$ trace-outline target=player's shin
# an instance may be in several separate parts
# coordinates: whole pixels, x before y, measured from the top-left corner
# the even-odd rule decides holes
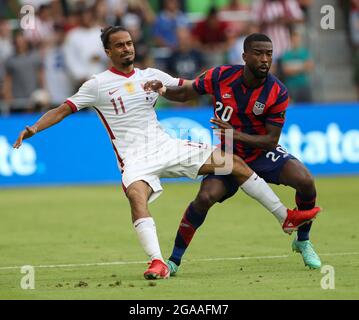
[[[202,213],[196,212],[194,208],[193,203],[191,203],[185,212],[180,223],[177,233],[173,250],[169,260],[173,261],[179,267],[182,258],[196,231],[203,223],[205,219],[207,212]]]
[[[134,227],[140,242],[145,252],[151,259],[151,260],[155,259],[159,259],[163,261],[163,259],[160,248],[156,230],[156,226],[153,217],[148,217],[144,218],[137,219],[134,223]]]
[[[311,194],[306,195],[298,192],[296,192],[296,196],[295,198],[297,206],[299,210],[307,210],[311,209],[315,207],[316,199],[316,194],[315,192]],[[312,223],[313,222],[310,222],[298,228],[297,236],[297,240],[300,241],[305,241],[309,240],[309,234],[311,229]]]
[[[275,216],[280,223],[282,225],[285,220],[287,216],[287,209],[282,203],[278,197],[269,186],[266,182],[255,173],[253,173],[240,187],[245,193],[259,202],[268,210]]]

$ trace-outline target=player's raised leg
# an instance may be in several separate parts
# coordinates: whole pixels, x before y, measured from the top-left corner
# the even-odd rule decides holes
[[[280,183],[293,187],[296,191],[296,195],[295,198],[298,209],[303,210],[309,210],[315,207],[316,197],[316,189],[314,179],[313,177],[306,167],[297,159],[292,159],[287,161],[282,170],[280,176]],[[319,256],[317,255],[309,238],[309,233],[311,229],[312,223],[310,222],[298,228],[297,237],[292,243],[292,249],[297,252],[301,253],[305,265],[310,267],[316,269],[321,267],[321,262]]]
[[[225,153],[217,148],[212,154],[211,158],[200,169],[199,174],[217,174],[217,169],[223,165],[223,161],[229,162],[233,159],[232,175],[235,177],[241,188],[245,193],[259,202],[276,217],[285,232],[290,233],[296,230],[301,225],[314,219],[321,209],[317,207],[310,210],[291,210],[287,209],[266,182],[255,173],[242,159],[237,156]]]
[[[126,189],[126,195],[130,204],[133,224],[141,245],[148,256],[151,260],[150,266],[144,274],[145,279],[152,279],[169,278],[169,270],[166,264],[164,263],[160,248],[154,219],[152,218],[148,209],[148,200],[153,190],[145,181],[135,181]]]

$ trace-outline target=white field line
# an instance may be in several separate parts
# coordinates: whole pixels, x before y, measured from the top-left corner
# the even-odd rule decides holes
[[[148,261],[116,261],[114,262],[108,262],[77,264],[70,264],[48,265],[42,265],[32,266],[35,268],[72,268],[85,267],[102,266],[121,265],[142,264],[146,264]],[[189,262],[199,262],[222,261],[245,260],[253,260],[276,259],[284,259],[289,257],[289,255],[279,255],[275,256],[264,256],[242,257],[215,258],[192,259],[190,260],[183,260]],[[320,253],[319,256],[344,256],[359,255],[359,252],[344,252],[340,253]],[[5,270],[20,269],[24,266],[11,266],[7,267],[0,267],[0,270]]]

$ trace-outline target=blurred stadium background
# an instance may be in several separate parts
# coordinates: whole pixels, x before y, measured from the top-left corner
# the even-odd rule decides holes
[[[289,151],[301,159],[316,176],[333,176],[330,180],[319,178],[319,190],[323,195],[319,200],[334,211],[337,189],[341,191],[339,206],[348,214],[346,224],[334,219],[328,230],[336,234],[335,224],[356,239],[355,222],[355,187],[344,193],[349,183],[358,185],[358,178],[342,179],[339,175],[359,175],[359,0],[113,0],[0,0],[0,214],[4,214],[2,237],[0,248],[4,248],[2,267],[25,263],[20,257],[24,252],[20,247],[38,235],[38,229],[47,228],[39,219],[46,221],[64,244],[68,239],[62,239],[52,221],[47,215],[50,207],[59,214],[54,221],[64,228],[69,216],[60,219],[63,197],[63,212],[71,212],[71,203],[78,197],[84,202],[74,203],[81,215],[74,220],[78,222],[78,233],[82,232],[81,225],[93,208],[117,215],[120,177],[111,145],[100,122],[92,111],[80,112],[51,129],[25,142],[21,149],[14,151],[11,146],[24,126],[35,122],[40,113],[57,106],[74,93],[85,79],[109,67],[99,37],[101,28],[109,24],[122,24],[131,32],[137,51],[136,65],[141,68],[154,67],[164,70],[172,75],[188,79],[193,78],[204,70],[223,63],[242,63],[241,57],[243,41],[246,35],[259,31],[267,33],[273,40],[275,53],[272,70],[289,88],[291,100],[281,142]],[[158,115],[164,127],[176,135],[187,128],[184,138],[212,142],[209,120],[212,114],[211,100],[202,98],[185,106],[160,100],[158,104]],[[163,234],[168,252],[182,211],[197,190],[197,186],[171,185],[172,196],[182,193],[184,200],[175,199],[180,204],[169,225],[160,220],[172,207],[172,199],[161,199],[155,204],[159,217],[158,223],[171,231]],[[60,257],[53,254],[49,247],[43,256],[35,249],[26,255],[29,264],[96,261],[96,251],[75,249],[73,255],[67,255],[72,249],[58,245]],[[117,259],[144,259],[129,227],[130,221],[127,207],[122,207],[120,216],[127,218],[123,232],[131,243],[120,258],[107,248],[101,257],[106,261]],[[320,10],[326,4],[335,9],[335,29],[323,30],[320,23],[324,15]],[[62,189],[59,185],[115,184],[117,189]],[[85,196],[86,192],[106,198],[112,191],[110,204],[86,206],[90,198]],[[273,248],[268,252],[259,245],[251,255],[278,254]],[[45,232],[36,244],[53,243],[52,235]],[[10,289],[15,287],[11,273],[0,279]],[[322,251],[347,251],[342,247],[322,247]],[[199,254],[207,244],[199,242],[197,250],[194,244],[193,252]],[[25,227],[16,229],[24,218],[29,231],[22,237]],[[34,11],[34,28],[23,29],[31,23],[32,7]],[[351,268],[348,273],[348,289],[354,275]],[[100,237],[115,231],[106,229],[99,232]],[[293,196],[286,193],[282,196],[293,203]],[[42,186],[39,191],[28,188],[8,188]],[[222,284],[223,290],[232,283],[230,279]],[[30,219],[24,212],[33,206]],[[298,285],[306,280],[305,275],[297,279]],[[26,5],[30,5],[30,11],[20,11]],[[110,240],[99,241],[106,248]],[[247,234],[257,233],[260,238],[258,230],[250,230]],[[90,219],[96,227],[102,223]],[[38,213],[44,205],[47,211]],[[225,205],[222,210],[234,210]],[[127,205],[122,196],[121,206]],[[342,265],[348,265],[347,261],[341,260]],[[54,197],[60,199],[53,205]],[[245,245],[254,246],[249,240]],[[234,221],[228,220],[228,228]],[[211,233],[218,228],[214,224]],[[48,189],[54,185],[58,189]],[[347,247],[350,252],[356,249]]]
[[[274,62],[271,70],[289,87],[291,103],[281,143],[306,163],[315,174],[349,174],[359,172],[358,96],[359,92],[359,1],[319,0],[204,0],[200,1],[188,0],[51,0],[0,1],[0,112],[0,186],[46,183],[119,182],[119,177],[114,160],[109,154],[111,148],[101,141],[107,137],[92,112],[82,112],[71,120],[28,142],[16,153],[10,147],[23,125],[34,123],[39,113],[59,105],[75,92],[82,83],[92,75],[109,67],[99,36],[101,28],[109,24],[121,24],[127,27],[135,40],[137,52],[136,65],[141,68],[150,66],[164,70],[174,76],[192,80],[205,69],[224,63],[241,63],[243,40],[247,34],[258,31],[266,32],[274,41]],[[179,128],[190,130],[187,139],[212,141],[208,121],[212,111],[210,96],[188,103],[186,107],[163,100],[158,101],[159,117],[165,127],[179,134]],[[335,29],[324,30],[321,23],[325,14],[321,12],[322,7],[329,4],[335,11]],[[95,139],[98,152],[84,164],[81,155],[93,149]],[[58,144],[56,154],[50,146],[55,137],[63,136],[55,140]],[[106,164],[103,170],[91,170],[99,162]],[[80,149],[74,141],[74,135],[82,142]],[[69,154],[73,155],[71,164],[68,159]],[[82,128],[81,133],[76,129],[79,124]],[[85,138],[91,132],[91,139]]]

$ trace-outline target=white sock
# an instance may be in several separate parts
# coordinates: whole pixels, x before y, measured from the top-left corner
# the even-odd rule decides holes
[[[145,252],[151,259],[151,260],[155,259],[159,259],[163,261],[163,258],[161,252],[157,235],[155,223],[153,217],[148,217],[144,218],[140,218],[134,222],[134,226],[140,242]]]
[[[258,201],[275,216],[282,225],[287,216],[287,208],[282,204],[280,200],[266,182],[255,173],[253,173],[251,177],[240,186],[245,193],[253,198]]]

